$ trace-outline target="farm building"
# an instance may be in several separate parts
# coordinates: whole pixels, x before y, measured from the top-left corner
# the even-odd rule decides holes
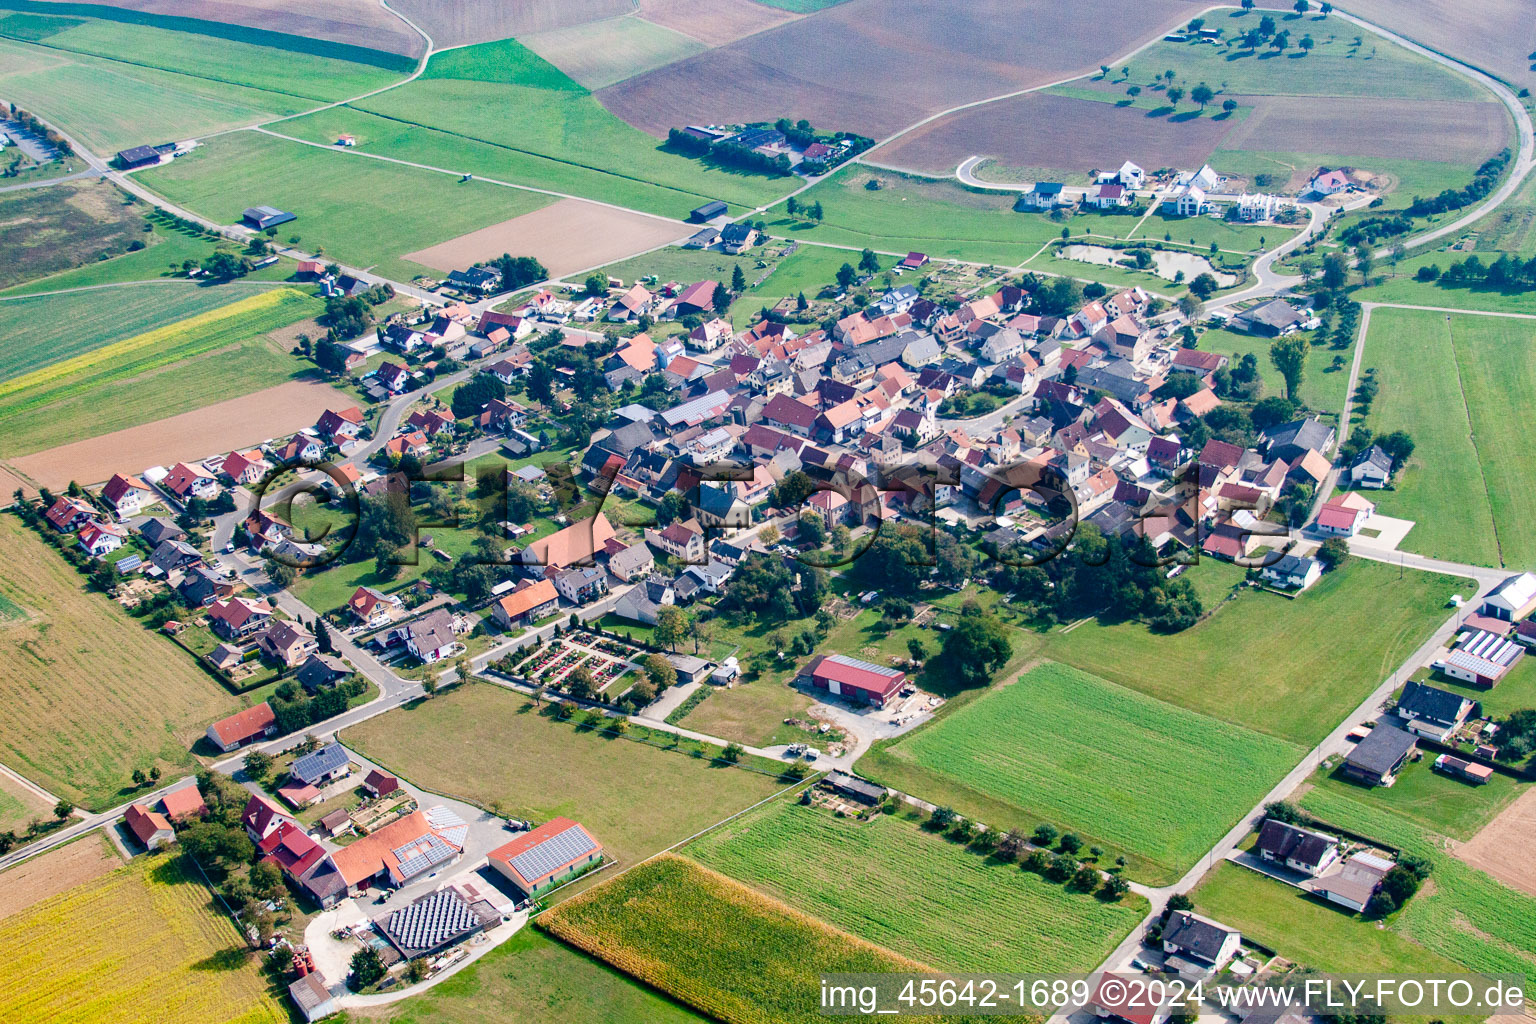
[[[1415,737],[1409,733],[1389,725],[1377,724],[1355,747],[1346,757],[1343,766],[1343,774],[1368,785],[1391,786],[1416,747]]]
[[[400,789],[399,780],[394,776],[376,768],[369,771],[362,784],[362,788],[375,798],[381,798],[389,795]]]
[[[674,653],[666,654],[667,661],[677,673],[679,684],[693,683],[706,681],[710,676],[712,667],[710,662],[692,655]]]
[[[415,811],[334,852],[331,857],[348,891],[359,892],[377,885],[400,886],[456,860],[462,853],[467,827],[457,816],[439,806],[427,812]]]
[[[1482,785],[1487,783],[1493,775],[1493,768],[1455,757],[1449,754],[1440,754],[1434,762],[1433,767],[1437,770],[1475,785]]]
[[[153,146],[141,145],[117,152],[113,162],[120,170],[130,170],[159,163],[161,155]]]
[[[1338,858],[1338,838],[1271,818],[1264,822],[1254,848],[1263,860],[1282,864],[1293,870],[1315,877],[1323,872]]]
[[[1409,731],[1442,742],[1463,724],[1476,706],[1476,702],[1447,691],[1410,680],[1405,686],[1396,709],[1399,717],[1405,720]]]
[[[290,984],[288,989],[290,997],[306,1021],[313,1022],[339,1012],[339,1007],[318,973],[312,972],[306,973]]]
[[[270,705],[264,702],[211,724],[207,731],[208,739],[223,752],[228,753],[247,743],[274,735],[276,731],[275,715]]]
[[[525,896],[532,897],[553,887],[575,873],[602,860],[604,848],[583,826],[571,819],[560,817],[551,820],[488,853],[491,867],[512,882]]]
[[[868,662],[838,654],[820,656],[808,665],[804,673],[814,687],[859,703],[863,703],[883,708],[898,694],[906,680],[906,674],[898,670],[890,669]]]
[[[433,954],[475,935],[500,922],[500,916],[486,901],[468,902],[455,889],[444,889],[423,896],[404,907],[375,922],[378,929],[396,948],[406,960]]]
[[[715,200],[702,205],[690,211],[690,220],[699,223],[705,222],[729,212],[726,202]]]
[[[140,804],[131,804],[124,815],[124,822],[146,850],[154,850],[166,843],[174,841],[174,832],[168,819],[163,815]]]
[[[1536,610],[1536,574],[1527,572],[1507,578],[1485,598],[1481,610],[1481,614],[1507,621],[1517,621],[1525,618]]]
[[[162,813],[172,821],[183,821],[201,818],[208,810],[205,801],[195,783],[166,794],[161,801]]]
[[[1283,299],[1275,298],[1248,309],[1232,318],[1231,326],[1235,329],[1270,337],[1284,336],[1302,328],[1308,320],[1307,316]]]
[[[535,582],[525,582],[509,593],[499,598],[491,607],[492,616],[503,629],[521,628],[525,624],[532,623],[554,612],[558,608],[559,595],[555,585],[550,579],[541,579]]]
[[[265,230],[271,227],[296,220],[296,215],[267,205],[261,205],[245,209],[242,216],[243,221],[249,226],[259,230]]]
[[[823,780],[823,785],[834,792],[870,806],[878,805],[888,795],[885,788],[841,772],[832,772]]]
[[[1456,649],[1450,652],[1439,667],[1449,677],[1478,686],[1491,688],[1497,685],[1519,661],[1524,654],[1523,647],[1497,634],[1481,629],[1470,629],[1460,634]]]

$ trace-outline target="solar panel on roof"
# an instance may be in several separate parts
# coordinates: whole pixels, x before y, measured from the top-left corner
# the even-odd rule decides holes
[[[579,827],[574,825],[564,831],[511,858],[510,863],[525,880],[534,881],[595,850],[596,842]]]
[[[436,893],[391,914],[385,928],[403,948],[413,950],[431,949],[479,925],[480,919],[460,896],[450,890]]]
[[[399,871],[402,877],[410,878],[437,865],[451,860],[455,855],[455,851],[436,835],[428,834],[422,838],[397,848],[391,851],[399,862]]]
[[[827,655],[825,660],[849,667],[871,672],[884,676],[893,676],[901,674],[895,670],[869,662],[839,654]]]

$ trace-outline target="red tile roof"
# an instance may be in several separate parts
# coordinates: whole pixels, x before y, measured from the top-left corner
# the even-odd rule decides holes
[[[244,710],[215,723],[211,727],[220,740],[226,745],[242,743],[264,733],[266,729],[275,723],[275,715],[272,708],[265,702]]]
[[[131,804],[125,813],[125,822],[141,843],[147,845],[157,832],[162,830],[171,831],[170,822],[161,814],[139,804]]]
[[[545,880],[558,875],[577,862],[603,850],[602,846],[582,825],[568,818],[557,817],[493,850],[488,855],[488,860],[500,862],[530,890]],[[558,865],[536,878],[526,878],[512,862],[516,857],[572,829],[577,829],[592,842],[594,849],[586,850],[576,857]]]

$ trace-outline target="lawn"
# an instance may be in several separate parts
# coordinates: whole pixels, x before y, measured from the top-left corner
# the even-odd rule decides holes
[[[1337,349],[1328,344],[1309,344],[1300,393],[1301,401],[1311,410],[1336,414],[1341,412],[1348,393],[1349,370],[1353,357],[1354,343],[1348,349]],[[1199,349],[1229,357],[1234,365],[1245,354],[1253,354],[1257,360],[1260,376],[1264,383],[1263,395],[1283,395],[1285,383],[1271,361],[1269,352],[1274,339],[1219,328],[1206,331],[1199,339]],[[1335,357],[1343,357],[1340,369],[1332,369]]]
[[[136,858],[132,863],[40,903],[0,922],[0,1019],[73,1024],[111,1020],[120,1024],[286,1024],[290,1015],[277,987],[260,971],[260,963],[192,867],[174,854],[160,853]]]
[[[868,823],[836,818],[828,810],[779,801],[712,832],[686,847],[687,855],[818,918],[899,953],[946,970],[981,973],[1049,973],[1092,970],[1141,919],[1145,905],[1134,897],[1111,904],[982,855],[922,829],[904,817],[879,815]]]
[[[525,698],[491,684],[474,684],[408,708],[380,716],[345,731],[345,742],[421,787],[484,805],[499,799],[510,816],[542,822],[563,814],[584,823],[622,865],[631,865],[773,794],[781,788],[773,779],[744,769],[711,766],[709,762],[623,738],[605,737],[550,720]]]
[[[1451,308],[1506,313],[1536,314],[1536,292],[1504,291],[1482,287],[1448,286],[1441,281],[1425,282],[1415,280],[1414,275],[1420,266],[1435,264],[1442,270],[1475,255],[1486,265],[1497,259],[1497,253],[1481,250],[1475,252],[1436,250],[1402,260],[1394,273],[1389,263],[1375,271],[1376,283],[1369,287],[1357,289],[1351,296],[1358,301]]]
[[[1144,85],[1166,71],[1174,71],[1176,84],[1189,87],[1203,81],[1221,93],[1241,95],[1334,96],[1367,98],[1381,96],[1410,99],[1479,100],[1487,98],[1480,88],[1434,63],[1365,32],[1359,50],[1352,45],[1356,29],[1347,23],[1286,18],[1278,26],[1290,31],[1293,44],[1288,56],[1277,56],[1261,47],[1256,55],[1242,48],[1232,38],[1259,24],[1257,15],[1216,21],[1232,43],[1211,45],[1160,41],[1137,54],[1130,62],[1129,82]],[[1304,34],[1312,34],[1317,46],[1302,58],[1296,45]]]
[[[1536,708],[1536,657],[1522,657],[1522,661],[1493,689],[1484,689],[1465,685],[1440,673],[1435,673],[1435,677],[1427,680],[1430,684],[1478,701],[1482,704],[1484,714],[1497,718],[1505,717],[1516,710]]]
[[[219,223],[237,223],[244,208],[259,202],[295,213],[299,219],[279,228],[281,239],[299,236],[305,247],[354,266],[368,267],[385,276],[407,280],[419,275],[437,278],[441,273],[397,257],[540,208],[552,201],[548,196],[475,181],[461,182],[448,175],[321,149],[253,132],[243,132],[212,139],[173,163],[136,174],[145,185]]]
[[[501,165],[482,171],[530,185],[559,190],[679,218],[706,199],[721,199],[739,207],[756,207],[790,192],[800,179],[724,171],[663,149],[658,140],[624,123],[601,106],[591,93],[520,43],[509,39],[435,53],[422,77],[407,85],[358,102],[355,107],[399,122],[440,130],[438,134],[483,142],[499,152],[482,154]],[[447,152],[423,137],[409,158],[435,164]],[[380,142],[377,131],[366,128],[359,135],[359,146],[377,149]],[[485,117],[485,110],[497,110],[497,117]]]
[[[922,965],[836,929],[680,856],[666,854],[564,903],[537,919],[541,928],[728,1024],[817,1022],[825,1019],[814,998],[822,974],[920,972]],[[973,1019],[946,1015],[946,1022]]]
[[[1164,884],[1177,878],[1303,756],[1299,746],[1199,715],[1062,665],[1046,663],[892,743],[879,745],[860,761],[860,771],[883,783],[976,817],[993,827],[1031,829],[1043,821],[1137,859],[1130,867],[1137,877]],[[1203,808],[1200,816],[1186,813],[1196,803]]]
[[[1402,546],[1407,550],[1439,558],[1485,565],[1527,566],[1536,560],[1536,542],[1522,527],[1536,479],[1536,468],[1527,451],[1525,424],[1536,409],[1536,368],[1529,324],[1509,318],[1388,309],[1374,310],[1364,363],[1377,368],[1381,391],[1367,424],[1375,431],[1407,430],[1415,440],[1415,453],[1391,490],[1381,492],[1377,503],[1382,513],[1416,521]]]
[[[536,928],[525,927],[482,959],[425,992],[382,1009],[382,1019],[395,1024],[462,1024],[467,1021],[517,1020],[531,1024],[549,1024],[578,1020],[588,1024],[631,1024],[637,1020],[657,1024],[688,1024],[708,1020],[600,961],[551,938]]]
[[[1239,865],[1223,861],[1191,893],[1198,912],[1233,927],[1289,959],[1320,970],[1337,972],[1422,974],[1459,971],[1456,964],[1400,935],[1395,929],[1382,930],[1349,911]]]
[[[4,436],[3,455],[14,457],[161,418],[292,379],[300,370],[299,364],[264,337],[265,333],[315,315],[322,309],[319,300],[289,287],[260,293],[108,345],[98,347],[0,384],[0,429]]]
[[[1157,698],[1306,746],[1316,743],[1407,657],[1449,615],[1446,602],[1455,591],[1466,592],[1466,581],[1355,559],[1295,599],[1247,589],[1191,629],[1161,636],[1134,622],[1106,625],[1091,620],[1066,633],[1052,632],[1044,649],[1045,655]]]
[[[1296,234],[1302,227],[1276,224],[1253,225],[1205,216],[1197,217],[1179,217],[1153,212],[1133,235],[1137,238],[1189,244],[1207,252],[1211,243],[1216,242],[1220,249],[1232,252],[1248,253],[1272,248]],[[1121,235],[1130,233],[1128,228]]]
[[[1407,765],[1391,787],[1366,789],[1351,781],[1338,770],[1316,776],[1314,781],[1318,788],[1341,792],[1389,810],[1422,826],[1427,830],[1458,840],[1468,840],[1523,793],[1526,785],[1498,772],[1484,785],[1474,786],[1432,769],[1435,753],[1427,751],[1421,761]]]
[[[238,710],[238,702],[176,647],[153,634],[104,596],[88,591],[76,571],[17,519],[10,516],[0,519],[0,547],[7,568],[0,580],[0,593],[29,612],[26,622],[7,625],[0,635],[0,681],[7,713],[0,717],[0,759],[52,792],[95,810],[115,805],[128,795],[131,771],[156,766],[171,774],[193,766],[189,748],[210,722]]]
[[[756,252],[742,255],[734,255],[713,251],[669,247],[609,265],[598,272],[620,279],[627,287],[645,277],[654,277],[659,284],[674,282],[686,284],[701,280],[717,280],[729,285],[734,269],[740,267],[750,281],[763,272],[755,266],[760,256]]]
[[[85,291],[12,300],[0,304],[0,383],[34,372],[52,364],[134,337],[169,322],[178,321],[218,308],[248,294],[189,282],[183,285],[144,284],[105,291]],[[59,323],[70,324],[67,332],[53,333]]]
[[[1302,799],[1304,809],[1327,822],[1428,857],[1433,865],[1432,885],[1427,886],[1390,920],[1390,930],[1470,970],[1525,975],[1528,1000],[1536,990],[1530,982],[1532,950],[1536,950],[1536,898],[1514,890],[1445,853],[1443,840],[1374,800],[1377,793],[1347,793],[1315,787]]]
[[[52,808],[47,801],[17,783],[8,776],[0,776],[0,832],[22,833],[33,820],[52,820]]]

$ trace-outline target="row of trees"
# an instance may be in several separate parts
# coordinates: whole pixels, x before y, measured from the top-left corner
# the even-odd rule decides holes
[[[1479,166],[1470,183],[1459,189],[1446,189],[1436,196],[1427,198],[1415,197],[1406,212],[1410,217],[1422,217],[1457,210],[1481,201],[1491,193],[1510,161],[1512,155],[1509,149],[1505,148]]]
[[[1536,256],[1524,261],[1508,253],[1503,253],[1490,263],[1484,264],[1480,257],[1473,255],[1464,260],[1451,263],[1443,272],[1437,264],[1432,263],[1419,267],[1414,277],[1421,282],[1439,282],[1448,287],[1485,288],[1509,292],[1536,290]]]

